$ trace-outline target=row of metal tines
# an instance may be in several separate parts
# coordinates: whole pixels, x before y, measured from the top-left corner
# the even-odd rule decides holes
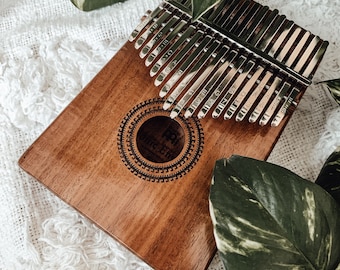
[[[257,122],[261,125],[270,124],[275,127],[282,121],[291,105],[296,105],[298,99],[309,84],[327,46],[321,39],[298,27],[283,16],[277,15],[277,11],[272,11],[253,1],[243,1],[225,0],[199,21],[193,22],[187,11],[190,7],[188,0],[165,2],[148,15],[130,36],[141,58],[145,59],[145,65],[150,68],[150,76],[155,77],[154,84],[160,87],[159,95],[165,99],[164,109],[171,110],[170,117],[174,118],[182,112],[186,118],[196,114],[199,119],[210,113],[214,119],[223,115],[224,119],[230,119],[234,117],[237,122],[246,119],[250,122]],[[282,28],[275,26],[278,20]]]

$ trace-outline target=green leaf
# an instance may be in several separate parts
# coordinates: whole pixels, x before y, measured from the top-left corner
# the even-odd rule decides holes
[[[329,91],[331,95],[338,104],[340,105],[340,79],[333,79],[335,80],[330,80],[319,82],[325,84],[326,84]]]
[[[210,194],[210,211],[214,227],[215,240],[223,262],[226,268],[231,270],[256,269],[315,269],[320,270],[335,269],[339,263],[340,249],[340,210],[334,199],[324,190],[316,184],[303,179],[286,169],[266,162],[238,156],[233,156],[229,159],[223,159],[216,162]]]
[[[323,187],[327,192],[331,194],[336,201],[340,204],[340,147],[338,147],[328,158],[322,168],[317,178],[316,183]]]
[[[192,2],[192,20],[195,21],[201,17],[202,15],[215,6],[221,2],[221,0],[191,0]]]
[[[104,7],[110,5],[120,2],[124,2],[126,0],[71,0],[71,1],[75,6],[81,10],[86,11],[90,11]]]

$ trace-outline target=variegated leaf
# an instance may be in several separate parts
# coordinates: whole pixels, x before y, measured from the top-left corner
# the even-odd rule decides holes
[[[222,0],[192,0],[192,18],[194,21],[198,19],[205,13],[219,3]]]
[[[335,269],[340,261],[340,209],[334,199],[324,190],[316,184],[303,179],[286,169],[266,162],[238,156],[233,156],[229,159],[224,159],[216,161],[210,195],[210,211],[214,227],[214,232],[217,246],[226,269],[311,269],[320,270]]]
[[[331,95],[338,104],[340,105],[340,79],[333,79],[335,80],[330,80],[319,82],[325,84],[326,84],[329,91]]]
[[[329,156],[320,172],[319,176],[317,178],[316,183],[320,185],[322,187],[333,196],[333,197],[339,204],[340,206],[340,146]]]
[[[71,1],[75,6],[81,10],[85,11],[89,11],[101,8],[106,6],[111,5],[116,3],[126,1],[124,0],[71,0]]]

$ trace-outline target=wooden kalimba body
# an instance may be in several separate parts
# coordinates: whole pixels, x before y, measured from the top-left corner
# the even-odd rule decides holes
[[[155,269],[205,269],[216,251],[208,206],[208,198],[213,166],[216,160],[236,154],[262,159],[266,159],[311,80],[326,50],[327,43],[267,7],[250,0],[225,0],[194,23],[189,16],[191,1],[172,0],[163,3],[146,17],[131,35],[130,39],[99,73],[22,156],[19,162],[20,166],[58,196],[91,220]]]

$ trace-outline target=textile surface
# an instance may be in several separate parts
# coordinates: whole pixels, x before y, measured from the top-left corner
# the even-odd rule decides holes
[[[130,0],[92,12],[82,12],[77,9],[67,0],[52,1],[48,0],[0,0],[0,201],[0,269],[150,269],[147,265],[73,209],[67,205],[20,169],[17,163],[20,156],[29,146],[119,49],[148,9],[153,10],[161,0]],[[311,84],[268,160],[287,168],[307,179],[314,181],[318,174],[323,163],[340,142],[340,110],[328,95],[325,87],[320,84]],[[340,16],[340,0],[261,0],[260,3],[276,8],[294,22],[331,43],[318,71],[314,77],[315,82],[340,77],[340,27],[336,21]],[[208,269],[224,269],[216,255]]]

